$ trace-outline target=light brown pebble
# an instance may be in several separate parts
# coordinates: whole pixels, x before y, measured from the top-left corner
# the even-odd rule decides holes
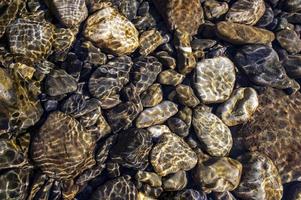
[[[242,170],[242,164],[236,160],[232,159],[228,157],[222,157],[220,158],[211,158],[204,162],[199,162],[195,170],[194,177],[195,181],[200,184],[202,188],[206,193],[215,192],[220,192],[231,191],[235,189],[239,184],[241,176]]]
[[[217,35],[222,39],[228,42],[235,44],[268,44],[272,42],[275,38],[275,37],[274,33],[265,29],[255,27],[247,25],[237,23],[229,22],[222,21],[217,24]]]
[[[175,86],[179,84],[184,80],[185,76],[176,72],[176,71],[172,69],[167,69],[169,70],[165,70],[160,73],[158,77],[158,81],[162,84],[166,85],[170,85]]]
[[[188,182],[185,171],[179,171],[174,174],[171,174],[163,178],[163,189],[166,191],[179,191],[185,188]]]
[[[235,68],[233,62],[229,58],[220,56],[210,59],[206,59],[198,63],[195,72],[194,82],[197,94],[200,98],[202,102],[206,104],[211,103],[218,103],[226,101],[230,96],[233,90],[234,85],[236,76],[235,73]]]
[[[171,132],[171,131],[168,126],[164,125],[155,125],[153,126],[147,128],[147,129],[151,134],[153,138],[157,138],[161,137],[164,133],[168,133]]]
[[[249,87],[250,88],[240,88],[234,91],[231,97],[225,102],[218,107],[217,111],[217,115],[221,117],[222,121],[228,126],[234,126],[248,121],[256,110],[259,104],[258,100],[257,93],[254,89]]]
[[[138,192],[137,197],[137,199],[135,200],[155,200],[157,199],[148,196],[144,193],[142,192]]]
[[[141,94],[141,96],[140,96],[143,107],[153,107],[157,105],[162,102],[163,98],[163,93],[161,87],[161,85],[157,83],[156,83],[152,85],[149,88]]]
[[[138,181],[148,184],[152,187],[160,187],[162,184],[161,177],[157,175],[157,174],[153,172],[141,171],[139,170],[136,174],[136,176],[135,176]]]
[[[219,2],[215,0],[208,0],[204,2],[204,12],[206,16],[209,20],[218,18],[226,13],[228,13],[227,12],[229,8],[228,4],[225,2]]]
[[[162,37],[160,32],[159,31],[155,29],[151,29],[151,30],[146,31],[141,34],[139,40],[140,45],[139,52],[141,55],[146,56],[150,54],[151,53],[164,42],[163,37]]]
[[[212,156],[223,156],[227,155],[230,151],[232,147],[233,143],[231,132],[229,128],[215,115],[205,110],[204,106],[194,109],[194,110],[192,123],[196,134],[198,138],[204,145],[206,151]]]
[[[182,84],[178,84],[176,88],[177,97],[180,103],[184,105],[189,107],[193,107],[197,106],[200,102],[199,100],[196,96],[192,88],[189,86]]]
[[[138,48],[139,44],[138,32],[135,27],[127,18],[122,15],[115,9],[108,6],[103,8],[96,12],[87,19],[86,25],[84,31],[84,36],[89,40],[96,44],[98,47],[103,48],[114,54],[119,55],[124,55],[129,54],[133,52]]]
[[[178,109],[176,104],[170,101],[163,101],[163,102],[155,106],[156,107],[148,108],[146,109],[141,112],[136,121],[136,127],[138,128],[142,128],[149,127],[155,125],[160,124],[164,122],[169,118],[174,115],[178,112]]]
[[[150,161],[156,173],[161,176],[165,176],[169,174],[175,173],[181,170],[187,171],[193,168],[197,163],[197,155],[182,138],[173,133],[164,133],[161,137],[158,143],[153,147],[150,157]]]

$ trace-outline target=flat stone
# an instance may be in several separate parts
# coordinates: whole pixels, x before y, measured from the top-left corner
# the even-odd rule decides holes
[[[217,58],[208,59],[198,62],[195,73],[194,82],[196,91],[202,102],[206,104],[213,103],[218,103],[223,102],[229,98],[232,92],[234,86],[235,80],[235,67],[231,60],[226,57],[215,57]]]
[[[227,155],[230,151],[233,143],[230,129],[216,116],[210,112],[206,111],[204,107],[198,107],[194,110],[192,123],[196,134],[198,138],[204,146],[206,151],[212,156],[223,156]]]
[[[187,184],[188,181],[186,176],[186,172],[184,171],[179,171],[174,174],[171,174],[163,178],[163,189],[166,191],[179,191],[185,188]]]
[[[277,40],[281,46],[282,47],[288,51],[290,53],[296,54],[297,53],[301,52],[301,41],[300,36],[293,30],[286,29],[279,31],[276,36]]]
[[[286,74],[285,70],[280,63],[278,55],[274,49],[268,46],[264,45],[246,45],[241,48],[237,51],[235,58],[235,62],[237,66],[241,68],[246,74],[250,80],[256,84],[264,86],[269,86],[274,87],[280,89],[292,88],[292,89],[297,91],[300,86],[293,80],[289,78]]]
[[[254,153],[249,153],[242,156],[238,158],[243,165],[242,177],[238,187],[234,191],[235,195],[243,199],[262,200],[269,199],[273,199],[278,200],[282,199],[283,188],[280,176],[276,167],[273,163],[271,159],[264,155],[258,152],[252,152]]]
[[[175,173],[181,170],[186,171],[190,170],[196,165],[197,161],[197,156],[183,139],[173,133],[164,133],[161,137],[158,143],[152,149],[150,157],[150,161],[156,173],[161,176],[165,176],[169,174]]]
[[[178,85],[184,80],[185,76],[176,72],[176,71],[172,69],[168,69],[163,71],[159,74],[158,79],[158,80],[161,84],[166,85],[170,85],[174,86]]]
[[[264,29],[251,26],[247,25],[230,22],[228,22],[222,21],[217,24],[217,33],[220,38],[230,43],[237,44],[268,44],[272,42],[275,38],[275,37],[274,33]]]
[[[149,127],[155,125],[160,124],[164,122],[169,118],[174,115],[178,112],[178,109],[176,104],[170,101],[163,101],[163,102],[151,108],[148,108],[142,111],[136,120],[136,127],[138,128],[142,128]]]
[[[84,36],[89,40],[96,44],[98,47],[103,48],[112,53],[118,55],[125,55],[134,52],[139,45],[139,41],[138,32],[135,27],[127,18],[122,15],[114,8],[107,6],[92,14],[87,20],[84,31]]]
[[[189,134],[189,130],[190,126],[187,124],[181,119],[177,117],[172,117],[167,120],[167,123],[172,132],[175,133],[181,137],[185,137]]]
[[[251,1],[245,0],[238,0],[231,6],[228,13],[227,12],[226,20],[232,22],[244,24],[249,25],[255,25],[258,21],[264,14],[266,8],[265,5],[265,1],[263,0],[255,0]]]
[[[289,77],[294,78],[301,78],[301,54],[297,54],[299,55],[288,55],[282,62],[283,65]]]
[[[219,158],[211,158],[207,161],[198,163],[194,174],[194,178],[197,183],[201,185],[203,191],[207,193],[214,192],[220,192],[231,191],[235,189],[239,184],[241,176],[242,170],[242,164],[236,160],[226,157]]]
[[[301,181],[301,175],[300,164],[301,162],[300,157],[297,149],[301,149],[301,120],[300,116],[301,100],[300,102],[301,96],[299,92],[289,96],[280,90],[269,88],[259,96],[259,106],[250,121],[242,126],[237,133],[235,139],[239,139],[248,150],[253,151],[258,151],[268,156],[274,163],[279,171],[282,180],[282,184],[294,181]]]
[[[46,93],[51,96],[57,96],[69,93],[76,91],[77,87],[77,82],[75,78],[70,75],[64,70],[60,70],[53,70],[47,77],[45,82],[46,88]]]
[[[248,87],[249,88],[240,88],[234,91],[231,97],[225,102],[218,107],[217,111],[217,115],[221,117],[222,121],[228,126],[233,126],[247,122],[251,118],[252,114],[256,111],[257,108],[259,103],[258,102],[257,92],[252,88]]]

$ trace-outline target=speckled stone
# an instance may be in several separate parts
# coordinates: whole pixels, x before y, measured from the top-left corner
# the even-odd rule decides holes
[[[221,117],[222,121],[228,126],[233,126],[247,122],[251,118],[252,114],[256,111],[257,108],[259,103],[258,102],[257,92],[252,88],[240,88],[236,90],[235,90],[232,95],[228,100],[218,107],[217,111],[217,115]]]
[[[161,85],[157,83],[154,84],[147,88],[147,90],[142,93],[140,97],[141,97],[141,100],[143,107],[149,108],[147,107],[153,107],[157,105],[162,102],[163,98],[163,92],[161,88]]]
[[[148,196],[142,192],[138,192],[137,199],[135,200],[157,200],[153,198]]]
[[[289,96],[280,90],[269,88],[260,95],[259,96],[259,106],[250,121],[242,126],[238,131],[236,135],[237,139],[241,140],[244,146],[251,151],[258,151],[267,155],[274,163],[279,171],[283,183],[294,181],[301,181],[301,162],[298,149],[301,148],[301,120],[300,116],[301,100],[300,92]]]
[[[209,20],[218,18],[223,15],[226,14],[229,8],[227,2],[219,2],[215,0],[208,0],[204,2],[204,11],[205,15]]]
[[[212,156],[223,156],[227,155],[230,151],[232,147],[233,142],[230,129],[223,123],[221,119],[220,119],[212,113],[208,112],[204,106],[200,106],[195,109],[194,110],[192,123],[196,134],[198,138],[204,145],[205,150]]]
[[[184,106],[192,107],[192,108],[196,106],[200,103],[200,101],[196,96],[193,90],[190,86],[182,84],[178,84],[176,88],[177,98],[181,104],[186,105]]]
[[[158,77],[158,81],[162,84],[164,85],[168,85],[177,86],[178,85],[184,80],[185,76],[176,72],[176,71],[172,69],[168,69],[161,72]]]
[[[301,78],[301,55],[299,54],[297,55],[288,55],[282,62],[283,65],[289,77],[294,78]]]
[[[239,185],[235,190],[235,195],[242,199],[259,200],[280,200],[282,197],[283,189],[280,176],[276,167],[273,163],[272,160],[263,154],[261,154],[258,152],[252,152],[254,153],[249,153],[242,156],[238,158],[243,164],[243,169],[241,181]]]
[[[149,127],[155,125],[160,124],[164,122],[169,118],[174,115],[178,112],[178,109],[176,104],[170,101],[163,101],[163,102],[151,108],[148,108],[142,111],[136,120],[136,127],[139,128]]]
[[[239,184],[241,176],[242,170],[242,164],[236,160],[226,157],[219,158],[211,158],[204,162],[199,162],[195,170],[194,177],[195,181],[200,184],[202,188],[206,193],[215,192],[220,192],[231,191],[235,189]]]
[[[125,17],[119,13],[116,9],[108,6],[106,6],[96,12],[87,19],[84,31],[84,36],[91,41],[97,45],[98,47],[106,49],[108,51],[117,55],[125,55],[134,52],[139,45],[139,41],[138,32],[134,25]]]
[[[238,0],[231,6],[228,13],[227,12],[226,20],[228,21],[249,25],[255,25],[258,21],[264,14],[266,8],[265,5],[265,1],[263,0],[251,0],[253,1],[245,0]]]
[[[214,199],[217,200],[237,200],[231,192],[227,191],[225,192],[219,193],[215,192],[214,195]]]
[[[154,29],[152,29],[142,33],[139,38],[140,47],[139,48],[139,53],[144,56],[146,56],[150,54],[151,53],[164,42],[163,38],[161,34],[158,30]]]
[[[295,54],[300,52],[301,50],[301,41],[300,36],[293,30],[286,29],[279,31],[276,36],[277,40],[281,46],[285,49],[290,53],[291,53]]]
[[[255,27],[247,25],[237,23],[222,21],[217,24],[217,35],[222,39],[228,42],[235,44],[268,44],[272,42],[275,38],[275,37],[274,33],[265,29]]]
[[[278,55],[274,49],[268,46],[264,45],[246,45],[241,48],[237,51],[235,58],[235,62],[237,66],[241,68],[247,74],[248,78],[256,84],[265,86],[269,86],[274,87],[280,89],[292,88],[292,89],[297,91],[300,86],[293,80],[289,78],[286,74],[285,70],[281,64]]]
[[[284,8],[289,11],[300,11],[301,9],[301,4],[300,0],[287,0],[283,2],[284,4]]]
[[[162,183],[161,177],[156,174],[157,173],[144,171],[139,170],[136,174],[135,176],[138,181],[145,183],[151,186],[152,187],[159,187],[163,184]]]
[[[217,58],[208,59],[198,62],[195,73],[194,82],[197,94],[200,98],[203,103],[218,103],[223,102],[229,98],[232,92],[234,85],[236,76],[235,75],[235,69],[234,65],[231,60],[226,57],[215,57]]]
[[[204,192],[200,192],[196,190],[190,189],[185,189],[187,190],[183,190],[179,192],[178,192],[174,198],[174,200],[207,200],[207,197],[205,193]]]
[[[4,68],[0,68],[0,99],[1,103],[2,103],[10,105],[14,104],[16,101],[16,94],[14,88],[13,80],[12,79],[8,73]]]
[[[190,126],[187,124],[181,119],[177,117],[172,117],[167,120],[167,123],[172,132],[175,133],[181,137],[185,137],[189,134],[189,130]]]
[[[197,163],[197,157],[195,153],[190,148],[187,143],[185,143],[183,139],[173,133],[164,133],[161,137],[158,143],[152,149],[150,157],[150,161],[153,167],[157,174],[161,176],[165,176],[169,174],[175,173],[181,170],[187,171],[193,168]]]
[[[165,133],[170,133],[171,131],[168,126],[164,125],[155,125],[153,126],[147,128],[147,129],[151,134],[153,138],[159,138]]]

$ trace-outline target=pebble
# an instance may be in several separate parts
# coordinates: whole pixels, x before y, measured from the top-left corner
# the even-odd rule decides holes
[[[289,77],[294,78],[301,78],[301,55],[299,54],[295,55],[288,55],[282,62],[283,65]]]
[[[121,174],[120,169],[120,165],[118,163],[114,162],[107,162],[106,165],[106,169],[108,173],[108,176],[111,178],[116,178],[120,176]]]
[[[274,33],[269,31],[265,29],[255,27],[247,25],[230,22],[222,21],[217,24],[217,35],[222,39],[230,43],[235,44],[268,44],[272,42],[275,38],[275,37]]]
[[[148,87],[152,85],[156,80],[159,73],[161,72],[162,68],[162,64],[155,57],[151,56],[146,56],[148,57],[139,57],[136,61],[135,59],[132,75],[133,73],[133,82],[136,87],[137,87],[137,92],[140,94],[142,92],[146,91]]]
[[[244,24],[249,25],[255,25],[264,14],[266,8],[265,5],[265,1],[263,0],[251,0],[253,1],[245,0],[238,0],[231,6],[228,13],[227,12],[226,20],[232,22]]]
[[[183,190],[179,192],[178,192],[174,198],[176,200],[207,200],[207,197],[205,193],[197,191],[198,190],[189,189],[185,189],[187,190]]]
[[[197,66],[195,71],[194,84],[197,94],[200,98],[203,103],[207,104],[214,103],[218,103],[226,101],[230,96],[232,92],[234,86],[235,80],[235,67],[231,60],[226,57],[217,57],[210,59],[205,59],[202,61],[198,62]]]
[[[163,192],[163,188],[161,187],[152,187],[147,184],[143,184],[143,185],[141,189],[142,192],[146,194],[146,195],[150,197],[155,198],[157,199],[161,194]]]
[[[112,161],[116,162],[125,167],[143,170],[148,166],[149,160],[148,162],[148,157],[149,153],[152,148],[152,140],[151,135],[147,130],[141,129],[132,129],[122,133],[120,133],[117,142],[111,150],[110,154]]]
[[[147,128],[147,129],[151,134],[153,138],[159,138],[165,133],[170,133],[171,131],[168,126],[164,125],[155,125],[153,126]]]
[[[238,67],[242,68],[250,80],[259,85],[274,87],[280,89],[291,88],[297,91],[300,86],[293,80],[289,78],[286,74],[285,70],[281,64],[278,55],[274,49],[268,46],[264,45],[246,45],[241,48],[237,51],[235,58],[235,62]]]
[[[301,41],[300,36],[293,30],[285,29],[280,31],[276,34],[276,36],[277,40],[282,47],[282,48],[286,49],[289,53],[295,54],[301,52]]]
[[[164,122],[169,118],[176,114],[178,111],[177,105],[174,103],[170,101],[163,101],[163,102],[151,108],[148,108],[142,111],[136,120],[136,127],[138,128],[142,128],[149,127],[155,125],[160,124]]]
[[[233,143],[230,129],[215,115],[207,111],[203,105],[194,109],[192,123],[196,134],[198,138],[204,146],[207,153],[208,153],[212,156],[226,156],[230,152]]]
[[[203,191],[207,193],[214,192],[220,192],[231,191],[235,189],[239,185],[242,172],[242,164],[236,160],[226,157],[216,158],[211,158],[204,162],[199,162],[195,170],[194,177],[195,181],[201,186]]]
[[[284,7],[289,11],[300,11],[301,9],[301,4],[300,0],[289,0],[282,2],[284,3]]]
[[[162,186],[162,182],[161,177],[156,174],[157,173],[144,171],[139,170],[136,174],[135,176],[138,181],[145,183],[151,186],[152,187],[160,187]]]
[[[216,19],[227,13],[229,8],[228,4],[225,2],[219,2],[215,0],[208,0],[204,2],[204,11],[205,15],[209,20]]]
[[[257,93],[253,88],[247,87],[249,88],[240,88],[234,91],[231,97],[225,102],[218,107],[217,111],[217,115],[221,117],[222,121],[228,126],[233,126],[247,122],[252,116],[252,115],[256,110],[259,104],[258,101]]]
[[[81,22],[82,22],[87,18],[88,14],[88,10],[86,5],[85,0],[79,0],[75,1],[71,0],[62,0],[64,1],[56,0],[50,0],[45,2],[49,4],[49,8],[52,9],[55,14],[55,16],[59,19],[61,23],[68,27],[79,26]]]
[[[179,171],[174,174],[171,174],[163,178],[163,187],[164,191],[179,191],[185,188],[188,182],[185,171]]]
[[[144,56],[146,56],[153,52],[155,50],[164,42],[163,38],[158,30],[154,29],[152,29],[147,31],[146,31],[141,34],[139,40],[140,45],[139,49],[139,53]]]
[[[169,53],[165,51],[158,51],[160,52],[156,52],[155,55],[162,64],[163,66],[171,69],[175,69],[176,67],[176,59],[169,55]]]
[[[177,117],[172,117],[167,120],[168,127],[171,129],[171,132],[175,133],[181,137],[185,137],[188,136],[189,132],[189,130],[190,126],[189,126],[181,119]]]
[[[166,85],[176,86],[178,85],[184,80],[185,76],[176,72],[176,71],[172,69],[168,69],[161,72],[158,77],[158,80],[161,84]]]
[[[161,88],[161,85],[157,83],[154,84],[147,88],[148,89],[141,94],[141,100],[143,107],[147,108],[156,106],[157,105],[162,102],[163,98],[163,92]]]
[[[192,169],[197,163],[197,156],[183,139],[173,133],[164,133],[161,137],[159,141],[153,148],[150,155],[150,161],[156,173],[161,176],[165,176],[169,174],[175,173],[181,170],[187,171]]]
[[[119,55],[125,55],[129,54],[133,52],[138,48],[139,44],[139,34],[137,30],[133,24],[125,17],[119,13],[116,9],[108,6],[99,10],[90,16],[88,17],[84,30],[84,36],[89,40],[99,47],[104,49],[114,54]]]
[[[98,187],[92,195],[91,200],[103,200],[101,199],[112,200],[116,199],[125,200],[136,200],[137,198],[137,194],[138,192],[135,186],[131,181],[129,176],[122,176],[115,179],[107,181],[102,185]]]
[[[214,195],[214,199],[217,200],[237,200],[237,198],[235,198],[231,192],[227,191],[222,193],[216,193],[215,191]]]
[[[177,98],[179,101],[179,102],[185,106],[192,107],[192,108],[198,106],[196,105],[200,104],[200,101],[195,94],[193,90],[190,86],[182,84],[178,84],[176,88]]]
[[[277,169],[270,158],[258,152],[252,152],[254,153],[249,153],[242,156],[238,158],[243,165],[243,169],[241,181],[238,187],[234,191],[235,195],[242,199],[263,200],[269,199],[278,200],[282,199],[283,187],[281,183],[281,179]]]
[[[16,103],[16,94],[14,88],[14,84],[12,79],[5,69],[1,68],[0,69],[0,99],[1,103],[2,103],[6,104],[11,105],[15,103]]]
[[[264,5],[266,6],[265,12],[264,14],[259,20],[256,25],[257,26],[261,28],[266,28],[264,27],[268,28],[270,24],[272,24],[275,18],[273,9],[272,8],[269,4]]]
[[[138,192],[137,199],[135,200],[156,200],[156,199],[149,197],[145,194],[142,192]]]
[[[46,89],[47,94],[51,96],[57,96],[73,92],[77,90],[77,82],[75,78],[70,75],[64,70],[60,70],[54,70],[50,73],[46,79],[45,83]]]

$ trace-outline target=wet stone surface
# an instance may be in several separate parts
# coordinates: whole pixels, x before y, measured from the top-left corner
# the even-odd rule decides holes
[[[300,93],[301,63],[301,0],[104,0],[1,0],[0,5],[0,200],[90,200],[250,200],[300,200],[301,162],[299,153],[301,148],[301,97]]]

